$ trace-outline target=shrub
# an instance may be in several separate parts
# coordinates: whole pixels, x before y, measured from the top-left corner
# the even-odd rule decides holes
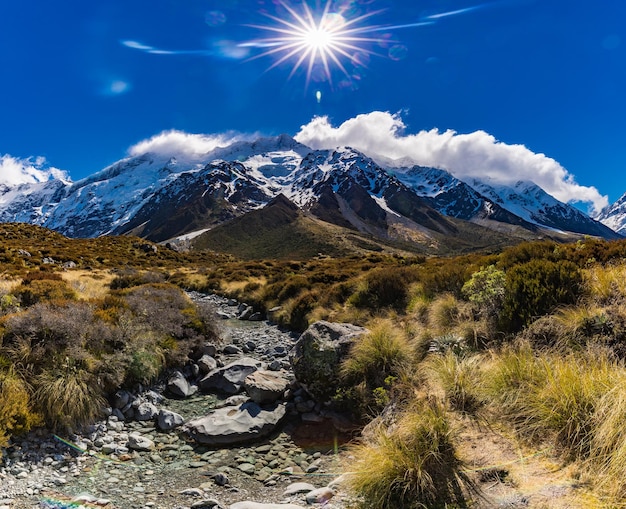
[[[461,463],[454,453],[453,434],[443,407],[435,402],[420,402],[410,411],[401,416],[395,425],[389,426],[379,425],[367,441],[352,448],[350,452],[354,458],[350,464],[351,474],[348,478],[349,485],[358,497],[358,507],[365,509],[409,509],[446,507],[450,504],[465,505],[463,490],[471,485],[461,469]]]
[[[398,311],[404,310],[408,303],[408,290],[409,282],[406,277],[405,271],[397,268],[383,268],[372,270],[366,274],[362,288],[357,291],[348,301],[357,307],[378,310],[382,308],[392,308]]]
[[[27,283],[23,283],[14,289],[13,293],[20,301],[21,305],[26,307],[35,305],[40,302],[70,300],[76,300],[76,292],[68,286],[64,281],[53,279],[36,279]]]
[[[32,427],[40,424],[41,418],[38,414],[33,411],[28,388],[22,379],[16,375],[12,368],[8,368],[5,366],[0,373],[0,449],[6,446],[10,437],[22,433],[29,431]],[[3,364],[7,364],[5,359]]]
[[[506,295],[501,316],[501,323],[505,330],[518,331],[534,319],[550,311],[559,305],[575,303],[582,290],[582,278],[580,270],[572,263],[567,261],[554,262],[543,260],[533,260],[527,263],[513,267],[507,272],[506,283]]]
[[[478,312],[485,317],[497,317],[501,310],[504,300],[505,292],[506,276],[504,272],[497,269],[493,264],[473,274],[470,279],[462,286],[462,293],[470,302],[476,306]]]

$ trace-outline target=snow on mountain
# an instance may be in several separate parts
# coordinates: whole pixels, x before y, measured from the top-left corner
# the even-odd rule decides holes
[[[624,194],[613,204],[605,208],[596,216],[593,218],[622,235],[626,235],[626,194]]]
[[[607,238],[620,238],[617,234],[609,228],[586,215],[574,207],[559,201],[532,182],[524,181],[519,181],[512,185],[499,184],[485,180],[471,179],[467,183],[480,193],[512,213],[530,223],[560,231],[599,236]]]
[[[477,180],[463,182],[444,170],[416,166],[390,167],[406,161],[389,161],[382,167],[366,155],[347,147],[330,150],[312,150],[286,135],[248,141],[237,141],[204,153],[176,148],[143,153],[138,152],[76,183],[58,178],[44,182],[0,187],[0,220],[31,222],[53,229],[72,237],[91,237],[113,233],[132,233],[160,240],[207,228],[264,205],[281,193],[301,208],[325,220],[356,229],[386,228],[392,219],[402,217],[435,231],[448,232],[453,227],[438,214],[485,224],[484,219],[520,226],[533,232],[534,225],[612,238],[613,232],[572,207],[559,202],[533,183],[521,181],[510,187]]]

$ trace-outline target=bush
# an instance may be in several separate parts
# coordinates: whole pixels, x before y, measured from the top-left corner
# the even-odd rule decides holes
[[[396,424],[388,427],[379,425],[365,443],[353,447],[350,452],[354,458],[349,465],[352,474],[348,477],[349,485],[358,497],[358,507],[365,509],[409,509],[447,507],[451,504],[464,505],[464,489],[471,486],[461,469],[461,463],[454,453],[453,434],[444,410],[441,405],[433,402],[420,402],[415,408],[401,416]]]
[[[16,375],[14,371],[10,368],[5,367],[0,373],[0,449],[4,447],[8,444],[8,439],[13,435],[17,435],[29,431],[32,427],[41,424],[41,417],[33,411],[28,388],[22,379]],[[5,359],[2,364],[7,364]]]
[[[486,317],[496,318],[500,313],[504,301],[506,280],[506,274],[492,265],[475,272],[462,288],[462,293],[470,302],[476,306],[478,313]]]
[[[75,291],[68,286],[66,282],[53,279],[37,279],[27,283],[23,283],[16,288],[13,293],[19,300],[22,306],[28,307],[36,304],[40,302],[70,300],[76,300],[77,297]]]
[[[533,260],[527,263],[513,267],[507,272],[506,283],[506,295],[501,316],[501,324],[504,329],[513,332],[518,331],[533,320],[553,310],[556,306],[574,304],[581,293],[582,287],[582,276],[580,271],[573,263],[566,261],[553,262],[544,260]]]
[[[405,271],[397,268],[386,268],[382,269],[374,269],[366,274],[362,288],[355,293],[348,301],[359,308],[366,308],[372,310],[379,310],[382,308],[391,308],[401,312],[407,307],[409,294],[408,291],[409,282],[406,277]]]

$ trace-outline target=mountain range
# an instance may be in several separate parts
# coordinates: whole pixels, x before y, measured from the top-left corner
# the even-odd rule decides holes
[[[128,157],[78,182],[57,179],[39,183],[0,187],[0,222],[27,222],[50,228],[71,237],[92,237],[115,234],[133,234],[157,242],[227,251],[250,256],[280,251],[279,242],[295,250],[295,238],[304,250],[332,254],[338,251],[395,249],[412,252],[457,252],[509,244],[515,241],[550,237],[567,241],[585,234],[614,240],[626,231],[626,197],[593,219],[576,208],[555,199],[531,181],[521,181],[505,185],[484,179],[461,181],[443,169],[426,167],[369,156],[346,146],[330,150],[313,150],[285,135],[239,142],[200,155],[179,151],[149,153]]]

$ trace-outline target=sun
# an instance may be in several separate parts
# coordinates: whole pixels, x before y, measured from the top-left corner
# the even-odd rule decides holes
[[[363,23],[368,19],[382,11],[375,11],[348,20],[339,12],[330,12],[331,4],[329,0],[320,13],[314,13],[305,2],[300,12],[284,1],[280,0],[279,3],[289,15],[285,18],[264,14],[278,24],[275,25],[247,25],[271,33],[275,36],[261,38],[244,45],[251,47],[269,48],[251,59],[274,55],[279,57],[268,69],[272,69],[288,61],[295,61],[289,76],[290,79],[301,67],[306,67],[306,87],[310,83],[314,67],[321,64],[325,78],[332,84],[332,67],[338,68],[347,77],[351,76],[342,61],[354,59],[356,53],[371,55],[375,53],[367,48],[367,44],[379,42],[380,38],[366,37],[365,34],[374,32],[377,28]]]

